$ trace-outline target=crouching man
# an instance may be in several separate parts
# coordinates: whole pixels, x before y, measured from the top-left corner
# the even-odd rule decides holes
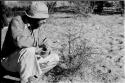
[[[26,11],[24,16],[17,16],[12,19],[9,25],[8,30],[6,34],[5,39],[2,50],[2,54],[3,58],[1,60],[1,65],[7,70],[13,72],[19,72],[21,81],[21,83],[29,83],[28,79],[31,77],[35,77],[34,78],[44,74],[44,73],[48,71],[57,65],[59,61],[59,57],[57,53],[53,52],[49,46],[47,37],[43,37],[43,41],[41,42],[39,41],[39,37],[40,25],[44,23],[45,23],[46,18],[50,17],[49,16],[48,13],[48,9],[46,5],[44,3],[40,2],[35,2],[34,0],[30,6],[30,8]]]

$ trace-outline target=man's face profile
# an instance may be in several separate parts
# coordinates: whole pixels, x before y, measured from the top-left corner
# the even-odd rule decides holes
[[[32,28],[33,29],[37,29],[35,28],[41,27],[39,26],[45,22],[45,20],[43,19],[39,19],[33,18],[29,18],[29,22]]]

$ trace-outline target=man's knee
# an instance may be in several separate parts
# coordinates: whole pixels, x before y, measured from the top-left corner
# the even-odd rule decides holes
[[[59,61],[59,57],[58,54],[54,53],[51,54],[47,57],[41,61],[39,62],[41,70],[43,73],[47,72],[53,68],[57,65]],[[48,64],[45,64],[46,63]]]

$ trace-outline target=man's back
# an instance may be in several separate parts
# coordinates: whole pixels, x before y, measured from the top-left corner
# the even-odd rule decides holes
[[[15,43],[16,41],[15,41],[16,39],[15,40],[12,33],[14,32],[12,30],[13,27],[11,26],[16,25],[16,22],[18,22],[21,23],[21,17],[19,16],[14,17],[11,21],[8,27],[8,29],[5,36],[5,38],[3,43],[3,46],[2,46],[2,57],[5,57],[8,56],[11,54],[15,51],[20,48],[16,45],[16,43]],[[22,26],[23,26],[23,23]],[[15,21],[17,21],[15,22]],[[14,30],[14,29],[13,29]]]

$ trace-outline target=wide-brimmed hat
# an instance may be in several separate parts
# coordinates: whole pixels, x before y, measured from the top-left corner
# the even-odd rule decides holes
[[[25,13],[28,17],[36,19],[48,18],[49,16],[48,12],[48,8],[44,2],[37,1],[33,1],[29,8]]]

